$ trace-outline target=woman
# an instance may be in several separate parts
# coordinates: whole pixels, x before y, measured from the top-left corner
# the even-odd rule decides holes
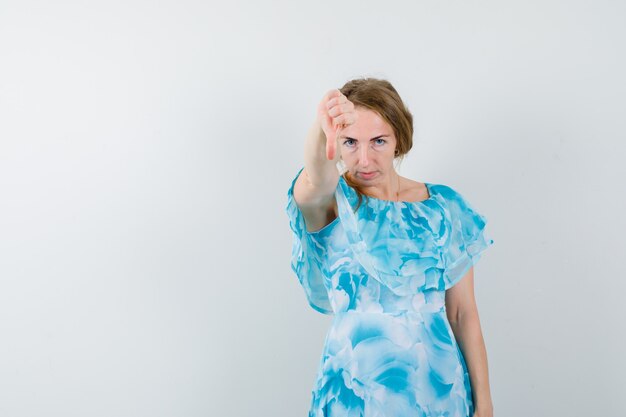
[[[349,81],[339,90],[330,90],[318,105],[317,118],[306,139],[304,164],[290,185],[286,209],[294,235],[292,265],[311,306],[321,313],[334,315],[323,349],[309,413],[310,417],[438,416],[459,417],[492,417],[493,410],[488,379],[487,357],[473,292],[473,266],[487,247],[494,242],[483,234],[487,219],[477,212],[459,192],[443,184],[423,183],[401,177],[394,168],[394,162],[412,148],[412,116],[389,81],[369,78]],[[340,174],[337,169],[337,162],[345,166]]]

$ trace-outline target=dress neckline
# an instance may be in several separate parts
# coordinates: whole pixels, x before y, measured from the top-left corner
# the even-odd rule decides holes
[[[429,197],[423,200],[417,201],[397,201],[380,199],[378,198],[363,194],[367,199],[373,200],[379,202],[380,204],[399,205],[419,205],[427,203],[429,201],[434,199],[434,195],[432,189],[433,183],[423,182],[428,191]],[[346,181],[341,173],[340,178],[348,188],[349,187],[354,190]]]

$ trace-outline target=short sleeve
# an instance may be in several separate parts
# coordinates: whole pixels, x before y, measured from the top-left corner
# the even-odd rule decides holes
[[[287,194],[287,200],[286,211],[289,218],[290,226],[293,233],[293,240],[291,260],[291,268],[295,272],[306,295],[308,302],[313,309],[323,314],[334,314],[328,296],[328,291],[325,285],[325,275],[323,271],[321,260],[313,245],[313,242],[309,233],[306,229],[305,221],[303,216],[293,197],[293,190],[295,183],[303,169],[302,167],[293,180]]]
[[[444,281],[444,289],[449,289],[457,283],[481,257],[482,253],[494,242],[486,230],[487,218],[476,210],[459,192],[449,187],[445,187],[445,195],[450,221],[449,238],[443,256],[445,262]]]

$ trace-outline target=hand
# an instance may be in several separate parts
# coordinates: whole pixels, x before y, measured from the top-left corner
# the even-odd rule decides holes
[[[328,160],[334,160],[337,152],[337,139],[339,135],[339,131],[344,127],[352,124],[357,120],[357,116],[354,104],[350,101],[338,89],[334,89],[327,92],[319,104],[317,110],[317,119],[326,137],[326,155]]]

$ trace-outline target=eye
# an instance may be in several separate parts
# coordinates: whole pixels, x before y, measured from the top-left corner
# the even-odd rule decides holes
[[[344,141],[344,145],[345,144],[351,145],[354,141],[354,139],[346,139],[348,140]],[[350,142],[350,144],[347,143]]]
[[[382,141],[377,144],[383,145],[382,144],[386,143],[386,140],[382,139],[383,138],[379,138],[375,140],[378,141]]]

